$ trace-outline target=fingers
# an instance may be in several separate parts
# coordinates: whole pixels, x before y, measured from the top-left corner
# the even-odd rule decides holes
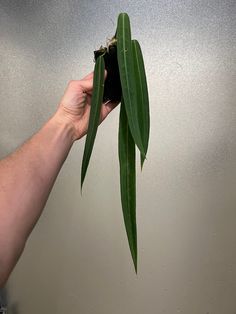
[[[107,70],[105,69],[104,78],[106,81],[107,75]]]
[[[88,80],[93,79],[94,71],[93,71],[88,74],[83,78],[80,80]],[[105,80],[107,76],[107,71],[105,68]]]
[[[110,100],[106,102],[102,105],[101,112],[101,121],[103,121],[107,116],[120,102],[118,101],[110,101]]]
[[[92,78],[93,78],[94,71],[93,73],[93,71],[88,74],[83,78],[80,80],[88,80]]]
[[[83,78],[83,79],[78,82],[80,82],[80,86],[81,86],[84,92],[89,93],[92,91],[93,87],[93,80],[94,72],[92,72],[90,73]],[[106,80],[107,75],[107,71],[105,70],[104,77]]]
[[[106,109],[107,113],[109,113],[121,102],[117,101],[111,101],[107,102],[103,105]]]
[[[81,80],[77,81],[80,86],[84,92],[88,93],[90,94],[93,88],[93,80],[94,72],[92,71],[83,78]]]
[[[93,88],[93,78],[89,78],[91,79],[81,80],[80,79],[79,84],[83,90],[83,91],[87,93],[87,92],[91,92]]]

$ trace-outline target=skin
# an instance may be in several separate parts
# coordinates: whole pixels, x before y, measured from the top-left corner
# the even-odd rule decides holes
[[[70,81],[56,112],[39,131],[14,152],[0,161],[0,272],[0,288],[3,287],[24,249],[27,240],[42,212],[54,183],[59,172],[74,142],[84,136],[87,132],[93,84],[93,72],[82,79],[77,81]],[[100,122],[104,120],[109,113],[114,109],[117,103],[107,102],[102,105]]]

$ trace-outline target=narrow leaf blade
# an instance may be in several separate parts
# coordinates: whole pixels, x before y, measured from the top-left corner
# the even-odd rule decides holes
[[[131,134],[128,123],[124,102],[123,97],[121,103],[119,126],[119,139],[118,143],[119,151],[120,175],[120,183],[121,199],[124,221],[130,249],[136,273],[137,273],[137,238],[136,215],[136,180],[135,157],[135,143]]]
[[[91,105],[88,128],[85,145],[82,164],[81,177],[81,191],[85,177],[90,159],[95,139],[99,122],[100,115],[103,96],[104,88],[104,73],[105,67],[104,60],[103,56],[99,56],[96,61],[95,66],[94,72],[93,87],[93,92],[92,96]]]
[[[122,94],[124,98],[125,107],[129,124],[130,130],[135,142],[143,156],[146,155],[142,141],[141,132],[139,124],[138,114],[137,99],[137,88],[135,82],[135,74],[133,61],[132,50],[131,33],[129,17],[126,13],[121,13],[118,17],[118,21],[116,34],[117,40],[117,56],[119,68],[121,84],[122,88]]]
[[[149,101],[147,83],[145,69],[141,48],[137,40],[132,40],[133,60],[134,64],[135,80],[137,92],[138,117],[144,151],[146,156],[147,152],[149,139],[150,127]],[[141,153],[141,166],[142,168],[145,158],[145,156]]]

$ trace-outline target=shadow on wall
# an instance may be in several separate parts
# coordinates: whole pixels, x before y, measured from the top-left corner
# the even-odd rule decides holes
[[[9,301],[9,297],[8,293],[7,288],[3,288],[5,289],[0,289],[0,310],[2,305],[4,309],[4,306],[7,310],[7,313],[10,314],[19,314],[19,308],[17,302],[13,302],[9,307],[8,305]],[[0,313],[2,313],[1,311]]]

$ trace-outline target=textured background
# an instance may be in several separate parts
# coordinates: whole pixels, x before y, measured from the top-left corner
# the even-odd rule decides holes
[[[119,195],[117,145],[118,107],[99,129],[93,155],[84,187],[83,198],[80,194],[80,170],[84,139],[74,146],[59,176],[44,212],[27,245],[25,252],[9,280],[5,293],[11,314],[67,313],[76,314],[135,314],[152,313],[215,314],[236,314],[236,109],[235,26],[236,7],[234,0],[173,1],[169,0],[141,1],[85,1],[74,0],[66,1],[0,0],[0,118],[0,157],[5,156],[41,127],[54,111],[69,79],[79,79],[93,69],[93,51],[114,35],[118,13],[125,11],[130,15],[134,37],[140,41],[145,59],[150,95],[151,117],[151,136],[148,157],[142,175],[138,168],[137,193],[137,212],[139,255],[139,266],[138,277],[134,273],[124,228]]]

